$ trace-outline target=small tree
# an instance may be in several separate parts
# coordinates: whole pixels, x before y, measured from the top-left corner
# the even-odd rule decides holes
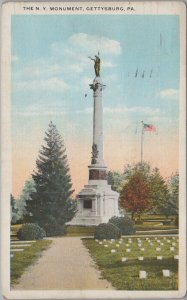
[[[45,144],[41,149],[36,163],[37,169],[32,176],[35,183],[35,187],[36,191],[32,193],[31,200],[27,201],[27,211],[33,216],[32,221],[38,224],[45,229],[47,235],[58,235],[64,233],[64,227],[65,223],[71,220],[76,212],[75,203],[71,198],[73,192],[71,180],[65,148],[64,143],[54,124],[51,122],[46,133],[44,138]]]
[[[121,172],[113,171],[109,171],[107,174],[107,180],[109,185],[111,185],[112,190],[116,191],[120,193],[123,187],[123,186],[125,179],[125,175],[120,173]]]
[[[18,209],[16,203],[16,201],[12,194],[11,195],[10,197],[11,201],[11,223],[14,224],[18,221]]]
[[[26,207],[26,202],[29,200],[31,200],[31,195],[34,191],[35,193],[35,184],[33,179],[31,178],[27,180],[26,180],[20,197],[17,202],[18,212],[18,216],[20,221],[23,221],[28,218],[28,213]]]
[[[150,202],[149,203],[150,193],[149,183],[148,181],[144,174],[138,170],[136,170],[125,184],[122,190],[120,197],[120,203],[123,208],[132,213],[132,218],[133,220],[134,216],[135,213],[139,215],[140,216],[144,211],[148,210]]]
[[[150,195],[151,211],[154,213],[163,213],[167,215],[168,213],[167,205],[169,198],[169,191],[166,183],[162,176],[160,174],[158,168],[154,169],[152,174],[150,177]]]

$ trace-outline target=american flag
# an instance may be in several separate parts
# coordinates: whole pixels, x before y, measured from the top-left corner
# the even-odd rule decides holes
[[[156,127],[154,125],[150,124],[145,124],[144,122],[143,127],[144,131],[149,131],[156,132]]]

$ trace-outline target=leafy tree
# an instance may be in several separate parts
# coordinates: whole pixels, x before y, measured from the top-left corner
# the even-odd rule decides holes
[[[74,201],[70,200],[74,191],[72,188],[71,178],[69,172],[67,157],[65,153],[66,151],[63,141],[54,124],[50,122],[49,126],[44,138],[45,144],[41,148],[36,164],[37,169],[32,176],[35,183],[35,187],[36,191],[32,193],[30,201],[27,201],[27,210],[32,216],[32,221],[37,223],[46,230],[47,235],[58,235],[63,233],[65,223],[72,219],[76,211]]]
[[[121,172],[113,171],[109,171],[107,174],[107,180],[109,185],[111,185],[112,190],[116,191],[120,193],[122,189],[125,179],[125,178],[124,174],[119,173]]]
[[[138,162],[140,163],[136,163],[131,165],[128,164],[124,166],[124,174],[123,172],[125,180],[127,180],[131,178],[132,176],[133,175],[138,171],[142,173],[146,178],[149,178],[151,174],[152,171],[151,168],[150,164],[146,162],[141,162],[143,163]]]
[[[179,174],[177,173],[173,175],[172,175],[169,180],[168,184],[169,192],[169,202],[170,206],[171,214],[176,215],[178,215],[179,203]]]
[[[166,211],[167,215],[171,215],[175,216],[175,224],[178,225],[178,221],[179,205],[179,175],[180,174],[176,173],[169,178],[168,182],[169,196],[166,206]]]
[[[169,191],[166,183],[162,176],[160,174],[158,169],[156,168],[155,168],[149,179],[150,183],[150,194],[151,212],[154,213],[161,213],[168,214],[167,205],[169,197]]]
[[[136,171],[140,171],[142,173],[147,177],[149,177],[151,173],[151,168],[149,164],[145,162],[141,163],[137,163],[132,165],[128,164],[124,166],[124,170],[123,173],[121,173],[117,171],[109,171],[107,175],[108,184],[110,184],[112,189],[112,190],[116,191],[120,193],[123,187],[123,186],[131,177]]]
[[[35,184],[33,178],[26,180],[20,197],[17,202],[18,212],[18,217],[21,221],[25,220],[28,214],[27,210],[26,209],[26,202],[29,200],[31,200],[31,195],[34,191],[35,193]]]
[[[121,192],[120,199],[120,203],[123,208],[132,213],[132,218],[133,220],[134,216],[135,213],[139,215],[147,210],[148,210],[150,202],[149,201],[150,195],[150,191],[149,182],[145,175],[137,169],[125,184]]]
[[[12,194],[11,195],[10,199],[11,197],[11,223],[14,224],[17,222],[18,218],[18,211],[16,203],[16,199],[14,198]]]

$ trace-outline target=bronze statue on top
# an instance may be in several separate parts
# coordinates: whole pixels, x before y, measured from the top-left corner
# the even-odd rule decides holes
[[[101,61],[99,57],[99,53],[98,51],[98,55],[95,55],[95,59],[90,57],[89,58],[94,61],[94,65],[95,73],[96,77],[100,77],[100,65]]]

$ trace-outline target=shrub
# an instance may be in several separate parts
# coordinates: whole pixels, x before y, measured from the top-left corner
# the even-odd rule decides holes
[[[21,240],[36,240],[43,239],[46,235],[45,231],[37,224],[33,223],[29,223],[24,225],[18,230],[17,235],[18,239]]]
[[[114,225],[111,223],[102,223],[97,226],[95,232],[95,236],[93,236],[97,239],[117,239],[121,237],[121,233],[119,229]]]
[[[134,224],[134,222],[127,216],[121,217],[117,217],[116,216],[112,217],[109,221],[109,223],[110,223],[114,225],[120,229],[122,235],[130,235],[135,233]]]
[[[64,236],[67,232],[66,225],[49,224],[45,224],[44,227],[44,228],[46,232],[47,237],[56,236]]]

